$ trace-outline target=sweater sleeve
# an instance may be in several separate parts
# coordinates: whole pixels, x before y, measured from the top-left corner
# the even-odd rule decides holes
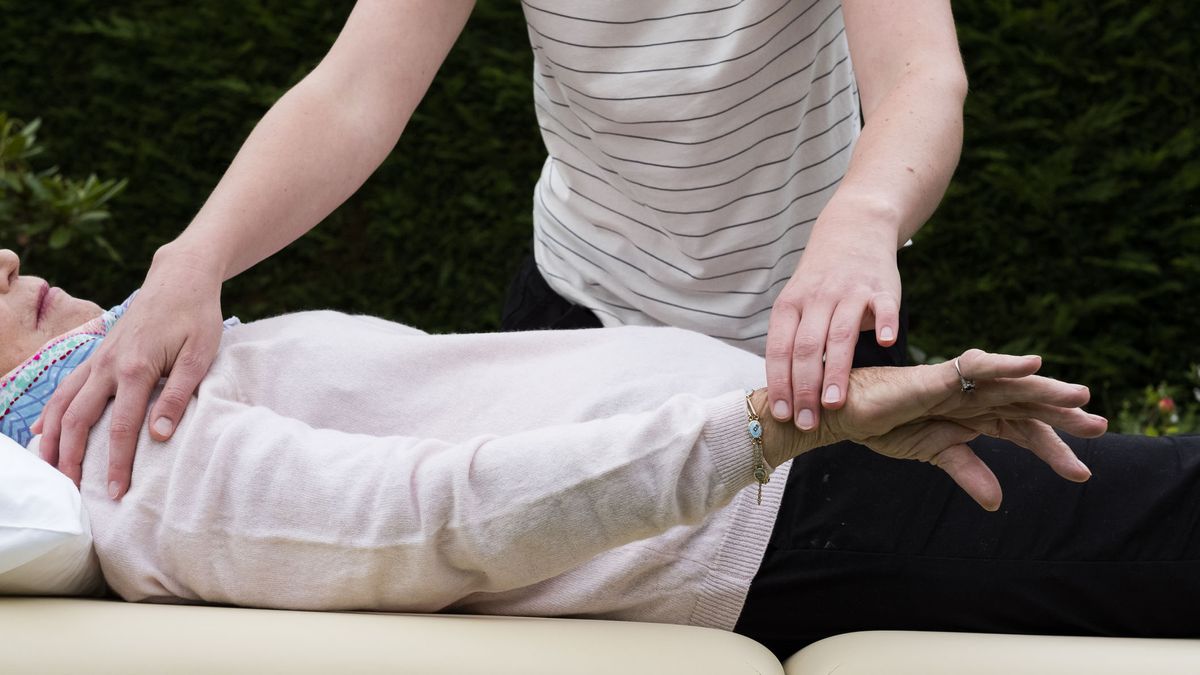
[[[155,476],[135,476],[134,491],[107,515],[107,531],[96,538],[107,578],[116,591],[131,600],[177,597],[193,600],[302,609],[375,609],[395,611],[436,611],[469,594],[519,588],[557,575],[608,549],[702,520],[751,482],[751,454],[742,393],[732,392],[708,400],[681,394],[646,412],[448,442],[432,438],[363,435],[312,427],[264,408],[228,400],[206,404],[188,414],[194,422],[162,450],[180,453]]]

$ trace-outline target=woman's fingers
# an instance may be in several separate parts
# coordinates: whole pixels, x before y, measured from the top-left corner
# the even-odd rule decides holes
[[[1009,417],[996,418],[988,416],[981,418],[958,420],[956,422],[981,434],[1009,441],[1031,452],[1047,464],[1061,477],[1076,482],[1083,482],[1089,479],[1091,475],[1090,471],[1074,453],[1050,425],[1037,419]]]
[[[1107,419],[1088,413],[1076,407],[1065,407],[1036,403],[1020,403],[994,408],[982,417],[998,420],[1034,420],[1042,422],[1054,428],[1079,437],[1090,438],[1102,435],[1107,429]]]
[[[62,414],[89,378],[90,364],[85,361],[69,375],[61,381],[44,408],[38,419],[31,427],[32,434],[42,434],[39,447],[41,458],[49,464],[57,466],[59,457],[59,444]]]
[[[150,435],[156,440],[165,441],[171,437],[183,416],[188,404],[207,372],[219,345],[219,335],[200,333],[195,335],[187,342],[174,363],[167,380],[151,411]]]
[[[874,316],[874,327],[877,343],[881,346],[888,347],[894,344],[898,338],[899,324],[899,305],[897,300],[892,294],[885,292],[877,292],[870,299],[869,306]]]
[[[954,391],[930,411],[936,414],[971,416],[983,410],[1021,403],[1038,403],[1061,407],[1076,408],[1086,404],[1090,399],[1090,392],[1086,386],[1070,383],[1035,375],[1029,375],[1018,378],[1005,378],[990,380],[975,379],[975,389],[968,392]],[[955,390],[960,390],[956,376]]]
[[[821,405],[828,409],[838,409],[844,404],[848,388],[849,373],[853,363],[855,348],[866,305],[844,300],[835,309],[830,320],[824,356],[823,383],[821,387]]]
[[[67,476],[78,486],[81,479],[81,468],[86,449],[90,429],[102,415],[106,405],[113,392],[113,388],[109,382],[96,374],[93,370],[84,384],[55,422],[59,430],[57,466],[60,472]]]
[[[820,419],[820,399],[824,367],[823,360],[832,312],[828,307],[805,305],[792,347],[791,362],[791,390],[795,424],[801,429],[807,431],[815,429]]]
[[[109,452],[106,488],[111,499],[119,499],[128,490],[131,480],[133,462],[141,427],[144,422],[148,400],[158,380],[158,373],[147,363],[123,368],[113,402],[109,428]]]
[[[792,349],[800,316],[797,308],[789,303],[777,302],[770,315],[765,356],[766,376],[770,413],[777,421],[790,421],[792,417],[792,391],[791,384],[792,362]]]
[[[1017,420],[1010,423],[1028,442],[1027,448],[1053,469],[1059,476],[1074,482],[1085,482],[1092,476],[1091,472],[1075,453],[1049,425],[1035,420]]]
[[[944,470],[963,490],[985,509],[993,511],[998,508],[1001,498],[1001,489],[995,475],[974,453],[965,443],[981,435],[979,431],[952,421],[938,420],[926,420],[899,427],[884,435],[868,440],[867,445],[880,454],[900,459],[913,459],[925,461]]]
[[[1035,355],[1023,356],[990,353],[977,349],[970,349],[957,358],[959,369],[955,370],[954,359],[938,366],[942,368],[947,383],[955,389],[960,388],[959,370],[963,378],[970,380],[990,380],[1000,378],[1020,378],[1036,373],[1041,365],[1041,358]]]
[[[150,397],[162,376],[171,376],[152,412],[151,436],[160,441],[170,437],[182,418],[187,404],[216,355],[222,330],[219,277],[157,257],[141,292],[93,355],[60,385],[35,426],[43,435],[41,446],[43,456],[78,484],[90,429],[100,420],[110,399],[114,399],[109,420],[108,443],[107,491],[116,500],[129,490],[137,445]]]
[[[948,474],[952,480],[983,508],[989,511],[996,511],[1002,502],[1002,489],[995,475],[979,457],[963,442],[941,449],[929,462],[940,468]]]

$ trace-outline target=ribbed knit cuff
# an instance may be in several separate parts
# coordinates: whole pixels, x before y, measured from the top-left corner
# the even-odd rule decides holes
[[[703,432],[703,438],[713,457],[719,477],[727,489],[726,498],[730,497],[753,481],[753,450],[747,426],[748,418],[744,392],[729,393],[708,401],[707,420]]]
[[[762,487],[762,503],[758,504],[757,487],[753,478],[753,450],[747,427],[748,420],[744,392],[736,392],[713,399],[709,402],[708,417],[704,432],[704,439],[711,449],[718,473],[728,489],[735,494],[728,508],[731,516],[720,546],[710,562],[710,572],[703,582],[689,624],[732,631],[741,612],[750,583],[757,572],[774,526],[792,462],[785,462],[772,473],[770,482]]]

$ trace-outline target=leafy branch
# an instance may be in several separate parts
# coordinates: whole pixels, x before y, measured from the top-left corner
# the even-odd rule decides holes
[[[127,180],[101,179],[93,174],[82,180],[62,176],[57,166],[36,170],[29,161],[44,152],[44,147],[38,143],[39,118],[25,124],[0,111],[0,241],[6,246],[18,246],[22,259],[26,262],[38,252],[62,250],[76,241],[81,241],[102,251],[115,262],[122,262],[121,256],[103,235],[112,217],[105,205],[126,188]]]

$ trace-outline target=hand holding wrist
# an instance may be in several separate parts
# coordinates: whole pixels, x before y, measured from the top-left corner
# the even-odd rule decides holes
[[[750,398],[754,407],[760,414],[760,421],[763,426],[763,455],[769,470],[773,470],[783,463],[792,459],[809,450],[834,442],[824,420],[813,431],[800,431],[790,420],[778,421],[768,414],[762,414],[766,409],[768,397],[766,388],[753,391]]]

